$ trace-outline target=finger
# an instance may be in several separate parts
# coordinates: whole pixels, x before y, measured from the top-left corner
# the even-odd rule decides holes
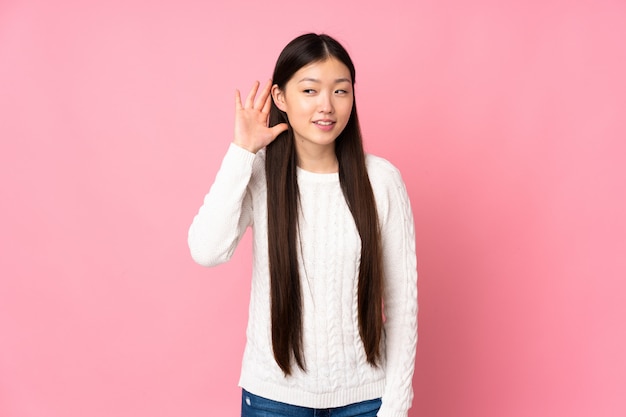
[[[270,95],[271,85],[272,85],[271,80],[268,80],[268,81],[261,92],[255,103],[255,108],[259,109],[260,108],[265,108],[267,99]]]
[[[240,92],[237,88],[235,91],[235,102],[236,110],[239,110],[243,108],[242,102],[241,99]]]
[[[260,84],[259,81],[256,81],[253,86],[247,97],[245,107],[248,108],[253,108],[254,100]]]
[[[266,114],[269,113],[271,107],[272,99],[270,95],[268,95],[263,106],[262,113]]]
[[[280,124],[274,126],[270,128],[272,135],[272,136],[274,139],[280,134],[288,129],[288,124],[284,123],[280,123]]]

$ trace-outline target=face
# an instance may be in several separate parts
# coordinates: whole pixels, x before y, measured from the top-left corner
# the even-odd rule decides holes
[[[347,124],[353,107],[354,97],[350,72],[346,65],[334,58],[330,58],[323,61],[313,63],[305,66],[295,73],[285,86],[284,90],[280,90],[276,85],[272,88],[272,93],[276,106],[287,114],[289,122],[294,132],[296,143],[296,148],[306,147],[311,150],[318,148],[334,148],[334,142]]]

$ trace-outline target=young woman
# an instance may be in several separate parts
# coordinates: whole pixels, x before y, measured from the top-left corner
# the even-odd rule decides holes
[[[382,158],[364,154],[354,96],[355,68],[347,52],[337,41],[326,35],[306,34],[291,41],[280,54],[272,78],[259,93],[259,82],[255,84],[244,103],[236,92],[235,134],[214,182],[190,228],[188,240],[193,260],[208,267],[228,261],[247,227],[253,227],[253,271],[246,344],[240,379],[242,394],[242,416],[353,416],[406,417],[412,400],[412,380],[417,337],[417,278],[413,219],[406,190],[398,170]]]

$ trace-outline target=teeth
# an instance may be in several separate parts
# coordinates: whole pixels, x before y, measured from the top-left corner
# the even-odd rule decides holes
[[[328,126],[332,124],[332,122],[328,121],[318,121],[314,123],[325,126]]]

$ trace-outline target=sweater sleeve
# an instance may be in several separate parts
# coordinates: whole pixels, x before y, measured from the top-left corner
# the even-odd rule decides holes
[[[408,194],[399,172],[394,167],[391,184],[387,189],[387,213],[381,225],[381,229],[384,269],[384,308],[386,320],[384,326],[386,345],[386,384],[378,417],[406,417],[411,406],[413,397],[412,382],[417,342],[417,266],[413,217]]]
[[[188,231],[188,244],[193,260],[202,266],[214,266],[229,260],[247,227],[252,224],[252,199],[248,190],[255,154],[231,143],[213,183]]]

